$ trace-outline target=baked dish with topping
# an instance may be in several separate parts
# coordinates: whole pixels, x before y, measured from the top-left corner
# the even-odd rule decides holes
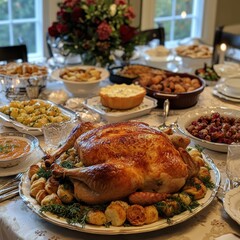
[[[99,93],[101,102],[103,106],[108,107],[112,109],[123,109],[121,110],[130,109],[140,105],[142,102],[146,94],[146,90],[142,87],[134,84],[129,85],[125,84],[113,84],[115,85],[110,85],[106,87],[101,88]]]

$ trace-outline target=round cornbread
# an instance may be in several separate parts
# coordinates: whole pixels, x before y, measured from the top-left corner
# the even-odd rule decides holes
[[[110,85],[106,87],[101,88],[99,93],[101,102],[103,106],[108,107],[112,109],[117,109],[124,110],[133,108],[140,105],[142,102],[146,94],[146,90],[142,87],[138,85],[133,84],[129,85],[125,84],[113,84],[115,85]]]

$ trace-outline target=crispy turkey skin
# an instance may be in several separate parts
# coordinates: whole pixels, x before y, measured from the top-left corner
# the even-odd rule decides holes
[[[157,130],[151,128],[146,124],[139,122],[124,122],[120,123],[109,124],[99,127],[91,129],[88,123],[81,123],[84,128],[84,124],[88,124],[88,130],[81,134],[76,140],[74,145],[82,162],[84,167],[72,169],[64,169],[55,164],[53,171],[53,175],[57,177],[66,176],[70,178],[74,185],[74,193],[77,200],[85,202],[89,204],[98,204],[127,197],[131,194],[137,191],[163,193],[172,193],[178,191],[185,183],[190,174],[188,167],[179,151],[175,147],[168,137],[163,133]],[[181,152],[187,152],[183,148]]]

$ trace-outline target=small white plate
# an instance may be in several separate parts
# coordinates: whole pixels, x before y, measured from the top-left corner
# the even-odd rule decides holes
[[[239,103],[240,101],[240,99],[238,98],[229,97],[225,95],[218,91],[216,87],[215,87],[212,92],[214,96],[216,96],[220,98],[228,101],[235,102]]]
[[[101,101],[100,103],[100,98],[99,96],[87,99],[85,105],[90,109],[98,113],[107,121],[111,123],[116,122],[120,122],[126,120],[132,119],[144,115],[148,114],[151,110],[157,106],[157,100],[146,96],[141,104],[137,107],[127,110],[113,110],[109,108],[102,106]]]
[[[240,118],[240,111],[232,109],[220,107],[211,107],[207,108],[200,108],[189,111],[181,115],[177,120],[178,129],[185,135],[192,139],[195,143],[205,148],[216,151],[221,152],[227,152],[229,144],[217,143],[212,142],[208,141],[195,137],[189,133],[186,129],[193,121],[198,119],[202,116],[210,116],[212,113],[217,112],[221,115],[237,118]]]
[[[219,76],[224,77],[231,77],[236,75],[240,75],[240,65],[236,63],[231,62],[227,62],[223,64],[215,64],[213,67],[215,71],[216,71]]]
[[[42,150],[38,147],[27,157],[25,161],[15,166],[7,168],[0,168],[0,177],[3,177],[15,175],[19,173],[24,172],[32,165],[38,162],[44,154]]]
[[[226,84],[224,80],[223,82],[219,82],[218,85],[217,83],[215,88],[222,94],[229,97],[234,98],[240,99],[240,92],[238,93],[234,91],[232,91]],[[240,79],[238,79],[239,81],[240,83]]]
[[[239,225],[240,223],[240,187],[235,188],[228,191],[225,195],[224,199],[223,204],[225,210],[233,220],[235,220]]]

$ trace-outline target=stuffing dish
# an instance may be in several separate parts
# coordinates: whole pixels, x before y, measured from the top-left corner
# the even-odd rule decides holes
[[[41,207],[40,212],[50,212],[67,220],[71,224],[77,223],[82,225],[87,224],[98,226],[141,226],[155,222],[162,218],[170,218],[185,211],[189,211],[199,205],[197,201],[205,196],[208,188],[213,188],[210,171],[198,149],[188,149],[189,139],[180,135],[175,134],[169,129],[164,133],[151,128],[146,124],[139,122],[127,122],[111,124],[100,126],[85,122],[80,124],[73,130],[65,144],[58,149],[54,154],[44,156],[42,161],[30,167],[28,173],[30,183],[30,196],[35,199]]]
[[[13,101],[9,103],[9,105],[4,106],[0,107],[0,112],[6,115],[11,119],[24,125],[30,127],[40,128],[44,125],[48,123],[60,122],[64,122],[70,120],[70,117],[62,113],[61,109],[55,105],[41,100],[33,99],[34,100],[20,101]]]

